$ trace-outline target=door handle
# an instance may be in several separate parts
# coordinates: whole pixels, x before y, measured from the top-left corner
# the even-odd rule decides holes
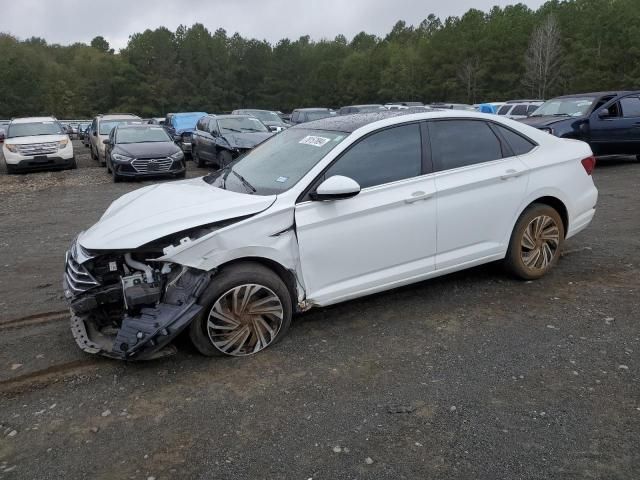
[[[507,180],[511,178],[516,178],[520,176],[521,176],[522,172],[513,169],[509,169],[502,175],[500,177],[501,180]]]
[[[405,203],[410,204],[420,201],[430,199],[433,195],[433,193],[426,193],[422,191],[415,191],[417,192],[413,192],[410,198],[405,199]]]

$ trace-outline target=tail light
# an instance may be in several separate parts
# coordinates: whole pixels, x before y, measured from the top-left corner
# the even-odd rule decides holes
[[[591,175],[596,165],[596,158],[593,156],[589,156],[591,157],[584,158],[581,162],[585,170],[588,175]]]

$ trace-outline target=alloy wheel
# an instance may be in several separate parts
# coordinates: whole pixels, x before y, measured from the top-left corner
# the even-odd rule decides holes
[[[521,259],[526,268],[534,270],[545,270],[550,266],[558,252],[558,248],[560,244],[560,230],[554,219],[546,215],[534,217],[524,230],[521,241]]]
[[[284,310],[280,298],[270,289],[262,285],[254,284],[245,284],[233,288],[221,295],[215,302],[211,308],[207,322],[207,332],[210,340],[216,349],[227,355],[238,356],[246,356],[256,353],[270,345],[277,337],[282,325],[284,317]]]

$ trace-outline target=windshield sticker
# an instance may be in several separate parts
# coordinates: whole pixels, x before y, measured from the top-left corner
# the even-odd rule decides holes
[[[306,136],[306,137],[302,139],[299,143],[301,144],[312,145],[312,146],[321,147],[325,145],[326,143],[330,141],[330,139],[328,138],[316,136]]]
[[[285,176],[281,176],[276,179],[276,182],[283,183],[285,183],[288,179],[289,178]]]

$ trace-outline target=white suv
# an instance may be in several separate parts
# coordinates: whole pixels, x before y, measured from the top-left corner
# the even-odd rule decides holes
[[[95,117],[90,128],[90,135],[89,143],[91,158],[98,161],[101,166],[106,166],[105,147],[104,140],[108,139],[111,131],[114,127],[120,124],[142,124],[143,120],[138,116],[124,113],[126,114],[101,114]]]
[[[7,127],[6,138],[2,148],[3,154],[7,167],[7,173],[14,173],[19,171],[38,170],[46,168],[77,168],[72,144],[62,125],[53,117],[29,117],[13,119]]]
[[[499,108],[497,112],[498,114],[509,118],[518,120],[526,118],[534,112],[538,107],[545,102],[542,100],[512,100],[507,102]]]

